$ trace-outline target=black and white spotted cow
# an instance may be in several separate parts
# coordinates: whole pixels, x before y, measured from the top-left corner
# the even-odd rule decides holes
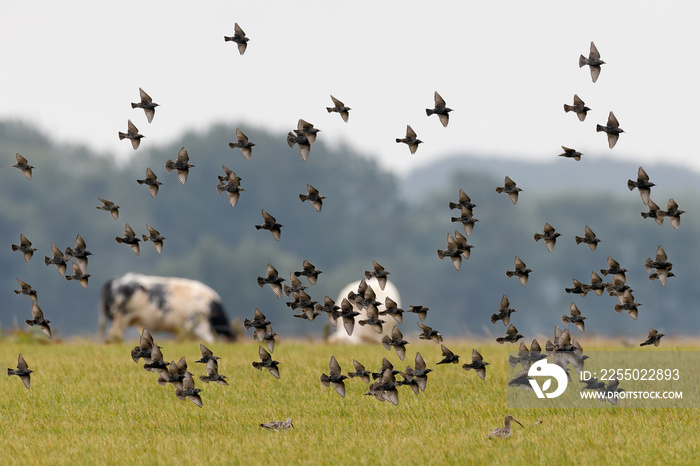
[[[121,339],[125,330],[131,326],[146,328],[153,333],[158,332],[168,332],[183,336],[193,337],[211,343],[217,335],[231,340],[235,339],[219,295],[211,288],[196,280],[173,277],[150,276],[133,273],[128,273],[122,277],[110,280],[103,287],[100,302],[99,333],[104,340],[107,321],[113,322],[109,331],[109,340]]]

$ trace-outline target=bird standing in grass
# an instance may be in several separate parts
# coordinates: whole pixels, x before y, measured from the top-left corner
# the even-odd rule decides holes
[[[504,427],[495,428],[488,436],[488,438],[497,438],[502,439],[510,437],[512,433],[511,421],[516,423],[524,427],[520,422],[514,419],[512,415],[506,415],[504,419]]]
[[[289,429],[290,427],[294,427],[291,417],[284,421],[273,421],[265,423],[261,423],[259,426],[269,430],[274,430],[276,431]]]

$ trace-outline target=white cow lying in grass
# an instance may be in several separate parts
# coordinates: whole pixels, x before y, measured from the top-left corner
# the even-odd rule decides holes
[[[159,332],[169,332],[180,336],[193,337],[206,342],[213,342],[216,334],[229,339],[235,339],[222,305],[220,296],[211,288],[198,281],[183,278],[150,276],[133,273],[128,273],[122,277],[110,280],[104,285],[100,301],[99,332],[104,339],[108,319],[112,323],[109,333],[109,340],[121,339],[125,330],[131,326],[146,328],[152,333]]]
[[[392,327],[398,323],[389,315],[379,316],[384,321],[382,334],[378,333],[368,325],[364,326],[359,325],[358,320],[367,319],[367,314],[365,309],[361,309],[353,303],[355,311],[360,312],[360,315],[356,316],[354,328],[352,335],[348,335],[342,324],[342,320],[340,318],[336,330],[329,336],[329,342],[336,343],[358,344],[364,342],[379,343],[384,335],[390,335]],[[388,280],[383,291],[381,289],[376,278],[372,278],[364,281],[373,289],[376,295],[376,300],[382,304],[378,308],[380,312],[384,310],[384,304],[387,297],[391,298],[396,303],[399,308],[401,307],[400,295],[398,289]],[[357,293],[360,280],[349,284],[341,290],[335,304],[339,306],[343,299],[347,297],[350,292]]]

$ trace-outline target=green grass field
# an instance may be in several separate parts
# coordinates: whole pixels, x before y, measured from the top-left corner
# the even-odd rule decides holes
[[[13,369],[20,351],[33,371],[32,388],[28,391],[17,377],[3,377],[0,399],[0,447],[6,455],[2,464],[173,464],[177,463],[222,464],[426,464],[519,463],[588,464],[643,464],[656,463],[689,464],[700,458],[699,411],[692,409],[509,409],[506,395],[508,347],[490,343],[446,343],[465,362],[475,346],[490,363],[485,381],[461,369],[461,365],[435,366],[441,357],[439,346],[431,342],[408,345],[406,363],[379,345],[343,346],[302,342],[279,342],[273,355],[280,363],[281,380],[251,367],[259,347],[246,336],[242,344],[213,344],[208,346],[221,358],[218,372],[227,376],[230,386],[200,383],[198,376],[204,373],[203,365],[193,363],[199,356],[198,342],[160,341],[166,361],[185,355],[205,403],[203,409],[174,397],[174,386],[160,387],[155,373],[146,372],[129,358],[136,341],[112,346],[83,342],[56,344],[8,339],[0,342],[0,362]],[[327,373],[330,356],[334,353],[344,373],[351,369],[353,357],[375,371],[385,355],[400,370],[410,363],[418,350],[434,372],[430,373],[426,391],[417,396],[407,387],[399,387],[399,406],[364,395],[368,385],[358,379],[346,380],[347,392],[345,399],[319,382],[320,373]],[[522,423],[508,440],[490,440],[485,436],[510,413]],[[293,417],[295,428],[283,432],[265,431],[259,423]]]

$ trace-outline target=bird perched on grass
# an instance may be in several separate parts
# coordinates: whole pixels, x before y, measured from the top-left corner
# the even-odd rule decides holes
[[[32,246],[32,242],[28,240],[24,234],[20,234],[20,245],[12,244],[11,247],[12,251],[19,251],[23,253],[24,258],[25,262],[29,262],[33,256],[33,254],[37,249]]]
[[[630,191],[631,191],[637,188],[639,192],[644,205],[648,205],[650,198],[651,187],[655,186],[654,183],[649,181],[649,176],[641,166],[638,169],[638,175],[636,181],[628,180],[627,185]]]
[[[404,310],[399,308],[397,303],[389,297],[387,296],[385,300],[384,310],[379,312],[379,315],[389,315],[394,318],[395,321],[399,324],[403,322],[403,314]]]
[[[259,225],[254,225],[257,230],[263,229],[269,231],[275,240],[280,241],[282,224],[277,223],[276,219],[262,208],[263,223]]]
[[[81,269],[77,264],[73,263],[72,265],[73,271],[73,275],[66,275],[65,277],[67,281],[76,280],[83,288],[87,288],[90,274],[84,273]]]
[[[52,265],[56,265],[58,271],[61,276],[64,277],[66,271],[67,265],[62,251],[53,243],[51,243],[52,257],[44,256],[44,261],[46,266]]]
[[[523,338],[523,335],[519,334],[516,327],[512,324],[510,324],[506,331],[506,336],[496,338],[496,341],[501,344],[504,344],[505,342],[509,342],[513,343],[518,341],[519,339]]]
[[[397,138],[395,139],[397,143],[404,143],[408,145],[411,154],[415,154],[419,145],[424,142],[417,138],[417,135],[410,125],[407,125],[405,138]]]
[[[18,153],[16,153],[16,163],[10,167],[18,168],[24,175],[30,181],[32,177],[32,169],[36,167],[29,164],[27,159]]]
[[[533,271],[526,267],[525,263],[516,255],[514,262],[514,266],[515,270],[505,272],[506,276],[510,278],[516,275],[523,286],[528,282],[529,274]]]
[[[611,149],[615,146],[619,138],[619,134],[624,132],[619,126],[619,122],[611,110],[607,122],[605,126],[598,124],[596,126],[596,132],[605,132],[607,135],[609,147]]]
[[[584,237],[575,236],[575,240],[576,244],[584,243],[587,244],[592,251],[596,251],[597,245],[601,240],[599,239],[588,225],[585,225]]]
[[[211,382],[218,383],[222,385],[229,385],[226,380],[226,376],[218,374],[218,362],[214,359],[209,359],[206,365],[206,375],[199,377],[201,381],[207,383]]]
[[[490,319],[494,325],[497,321],[501,320],[505,326],[508,326],[510,322],[510,315],[517,310],[510,308],[509,300],[507,295],[503,295],[499,307],[498,312],[493,314]]]
[[[124,237],[115,236],[115,241],[120,244],[123,243],[128,244],[131,249],[137,256],[140,255],[140,251],[139,242],[142,240],[138,238],[133,230],[127,222],[124,232]]]
[[[270,430],[280,431],[278,430],[286,430],[293,426],[292,418],[291,417],[284,421],[273,421],[265,423],[260,423],[260,427]]]
[[[514,205],[517,204],[519,192],[523,191],[521,188],[517,187],[516,183],[507,175],[504,180],[504,186],[500,187],[496,187],[495,189],[497,193],[506,193]]]
[[[257,283],[261,288],[268,284],[270,288],[278,298],[282,296],[282,282],[286,280],[279,277],[277,269],[268,262],[266,269],[266,277],[257,277]]]
[[[364,365],[353,359],[353,364],[355,371],[353,372],[348,372],[348,377],[351,378],[358,377],[366,383],[370,383],[370,378],[371,372],[366,370]]]
[[[236,128],[236,143],[230,142],[229,141],[228,145],[231,149],[240,148],[242,154],[247,160],[251,160],[252,149],[256,144],[250,142],[247,136],[238,128]]]
[[[140,98],[140,102],[136,103],[131,103],[131,108],[141,108],[144,110],[148,123],[151,123],[155,113],[155,108],[159,106],[159,104],[153,102],[152,98],[146,93],[143,89],[139,88]]]
[[[128,139],[131,141],[132,146],[134,150],[138,149],[139,145],[140,145],[141,139],[145,137],[144,135],[140,134],[138,128],[128,119],[128,128],[126,133],[122,132],[118,132],[119,140]]]
[[[663,226],[663,221],[665,214],[655,202],[649,199],[647,204],[648,208],[648,212],[641,212],[642,218],[652,218],[659,226]]]
[[[236,22],[234,25],[234,36],[224,36],[224,42],[231,41],[237,44],[237,47],[240,55],[244,54],[247,48],[247,44],[249,40],[245,33]]]
[[[561,234],[556,232],[554,228],[548,223],[545,223],[543,233],[534,233],[534,239],[537,243],[541,238],[544,242],[548,251],[552,252],[556,244],[556,240]]]
[[[7,372],[9,378],[14,375],[18,376],[28,390],[30,387],[30,375],[33,371],[29,369],[29,367],[21,353],[18,358],[17,368],[14,370],[8,367]]]
[[[566,147],[567,146],[561,146],[563,151],[565,151],[563,153],[559,154],[559,156],[567,158],[572,158],[577,161],[581,160],[582,153],[574,149]]]
[[[655,257],[653,260],[649,257],[645,260],[645,270],[652,275],[649,276],[650,280],[658,279],[661,285],[665,286],[668,277],[672,275],[671,270],[673,266],[671,262],[668,261],[667,255],[663,247],[660,244],[657,249]],[[656,272],[652,274],[652,270],[656,269]]]
[[[434,114],[438,115],[438,117],[443,127],[447,127],[449,122],[449,113],[453,109],[446,107],[446,101],[441,97],[437,91],[435,91],[434,96],[434,108],[430,109],[426,108],[426,113],[429,117]]]
[[[20,286],[20,290],[13,290],[15,294],[22,294],[30,297],[35,304],[38,298],[37,297],[37,292],[32,286],[25,282],[17,278],[17,280]]]
[[[151,169],[150,167],[146,169],[146,175],[144,179],[137,179],[138,184],[143,185],[141,184],[146,184],[149,192],[152,198],[155,198],[159,190],[159,186],[163,184],[163,183],[157,180],[157,177]]]
[[[579,60],[579,67],[581,68],[584,66],[588,65],[590,69],[591,76],[594,83],[596,82],[600,74],[602,64],[606,63],[600,59],[600,54],[595,45],[593,40],[590,45],[590,49],[588,59],[584,55],[580,55]]]
[[[116,221],[119,215],[119,210],[120,206],[111,201],[106,200],[98,197],[98,198],[103,204],[102,206],[98,206],[95,208],[109,212]]]
[[[31,310],[32,318],[31,320],[25,320],[25,323],[29,326],[37,326],[47,338],[52,339],[52,335],[51,330],[49,326],[50,321],[45,319],[43,313],[41,309],[36,302],[33,302]]]
[[[574,323],[578,330],[579,330],[583,333],[585,329],[584,321],[587,317],[582,316],[580,311],[573,301],[570,306],[570,316],[562,315],[561,319],[563,323],[568,326],[570,323]]]
[[[374,260],[372,262],[373,266],[373,270],[369,271],[365,270],[364,273],[366,280],[370,280],[372,277],[376,278],[378,283],[381,290],[384,290],[387,282],[388,276],[391,272],[386,271],[379,263]]]
[[[473,349],[472,356],[472,361],[468,364],[466,363],[461,367],[465,370],[474,370],[479,377],[483,380],[485,379],[486,371],[486,366],[491,363],[484,362],[481,354],[475,349]]]
[[[196,405],[201,408],[203,407],[203,403],[199,394],[202,390],[198,388],[195,388],[192,373],[188,371],[183,378],[182,383],[182,388],[177,388],[175,393],[177,398],[181,400],[189,399],[191,401]]]
[[[278,367],[279,362],[272,360],[271,355],[261,346],[259,346],[259,356],[261,360],[260,362],[253,362],[252,366],[261,371],[263,367],[267,369],[272,375],[278,379],[280,379],[280,375]]]
[[[403,335],[399,328],[395,325],[394,325],[391,332],[391,337],[387,335],[384,336],[381,341],[383,347],[389,352],[393,346],[400,360],[404,361],[406,350],[405,345],[408,344],[408,341],[404,340]]]
[[[568,113],[569,112],[573,112],[576,114],[580,121],[584,121],[587,115],[587,112],[591,110],[589,107],[585,106],[585,104],[582,100],[578,95],[574,94],[573,101],[573,105],[564,104],[564,111]]]
[[[131,357],[136,364],[142,358],[146,360],[150,360],[152,352],[153,347],[155,344],[152,335],[145,327],[142,331],[139,341],[139,345],[135,346],[131,351]]]
[[[320,380],[325,387],[332,386],[341,397],[345,397],[345,387],[344,380],[349,378],[341,373],[341,369],[334,355],[330,358],[329,369],[329,375],[323,374],[321,375]]]
[[[658,347],[660,343],[660,339],[664,336],[664,334],[658,333],[658,331],[652,328],[649,331],[647,339],[638,346],[644,346],[653,344],[654,346]]]
[[[148,224],[147,225],[147,229],[149,233],[148,235],[142,234],[142,238],[144,242],[151,241],[153,244],[157,253],[160,254],[162,251],[163,246],[163,242],[166,238],[160,234],[157,230]]]
[[[317,270],[314,265],[309,262],[308,260],[304,260],[303,265],[303,269],[300,271],[295,271],[294,274],[296,277],[305,276],[308,280],[311,285],[315,285],[317,281],[318,277],[322,272],[321,270]]]
[[[74,248],[67,247],[65,250],[65,257],[67,261],[75,260],[80,269],[83,273],[87,273],[88,260],[88,256],[92,255],[92,253],[86,249],[86,244],[84,240],[80,234],[78,234],[74,243]]]
[[[459,355],[456,355],[443,344],[442,343],[441,347],[443,359],[436,364],[448,364],[450,363],[455,364],[459,364]]]
[[[680,217],[685,211],[681,210],[676,202],[672,198],[668,201],[666,210],[663,213],[664,216],[669,218],[669,220],[675,230],[678,230],[680,225]]]
[[[322,208],[322,201],[327,197],[320,195],[318,190],[311,185],[307,183],[307,194],[299,194],[300,202],[310,201],[316,212],[320,212]]]
[[[187,150],[183,146],[178,153],[175,162],[170,159],[165,163],[165,168],[169,174],[176,169],[177,177],[180,183],[184,185],[187,180],[189,169],[196,166],[189,162],[189,156]]]
[[[301,157],[304,162],[307,161],[310,154],[311,142],[306,134],[303,133],[298,130],[294,130],[288,133],[287,138],[287,144],[291,149],[296,143],[299,148]]]
[[[334,112],[339,113],[344,122],[348,122],[350,108],[346,106],[343,102],[339,100],[332,95],[331,94],[331,99],[334,105],[333,107],[326,107],[328,113]]]

